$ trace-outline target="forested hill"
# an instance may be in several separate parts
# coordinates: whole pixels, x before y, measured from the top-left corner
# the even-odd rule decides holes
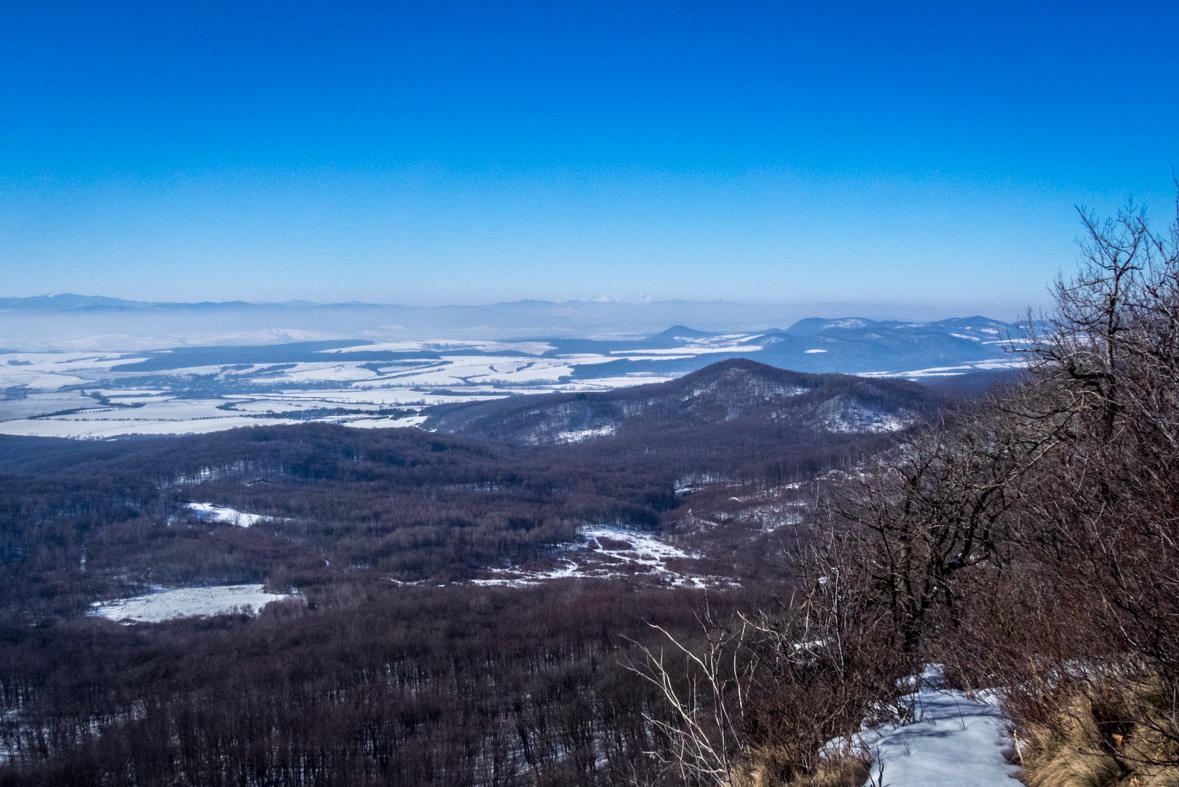
[[[787,372],[744,360],[731,360],[671,382],[611,392],[519,398],[449,410],[434,421],[451,436],[412,429],[354,429],[324,424],[245,428],[194,436],[145,438],[105,442],[0,436],[0,483],[6,491],[0,510],[0,554],[11,597],[30,604],[34,587],[62,586],[44,593],[78,609],[101,593],[119,595],[148,581],[178,584],[259,581],[268,576],[294,584],[324,582],[330,566],[364,566],[404,580],[469,577],[489,566],[546,558],[560,544],[576,541],[576,527],[593,521],[657,531],[684,489],[718,481],[762,489],[857,463],[893,442],[898,432],[935,414],[945,400],[917,385],[898,381]],[[209,502],[268,518],[266,528],[173,528],[192,502]],[[579,439],[597,433],[615,435],[609,439]]]
[[[914,425],[946,405],[943,395],[904,380],[870,379],[838,374],[808,374],[784,370],[745,359],[724,360],[673,381],[604,392],[561,394],[472,403],[436,408],[423,426],[427,429],[490,441],[518,445],[564,444],[606,438],[650,441],[705,435],[724,423],[726,435],[761,430],[790,433],[796,442],[809,442],[837,435],[888,433]]]

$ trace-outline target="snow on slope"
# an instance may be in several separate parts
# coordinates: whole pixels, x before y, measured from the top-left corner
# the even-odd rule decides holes
[[[881,433],[898,431],[918,421],[917,415],[908,415],[903,412],[894,414],[867,407],[848,396],[837,396],[819,406],[819,415],[824,428],[833,433]]]
[[[267,603],[292,597],[288,595],[265,592],[262,584],[249,585],[162,589],[146,595],[107,602],[95,602],[89,615],[116,621],[157,622],[188,617],[220,615],[243,611],[248,606],[256,615]]]
[[[209,503],[189,503],[186,507],[192,511],[197,518],[206,521],[225,523],[247,528],[267,517],[261,515],[245,513],[226,507],[219,507]]]
[[[595,579],[613,579],[624,577],[665,585],[700,587],[736,584],[728,578],[693,574],[685,570],[684,562],[697,560],[702,557],[675,547],[654,534],[610,526],[591,526],[580,531],[586,542],[568,550],[572,557],[563,559],[560,565],[548,571],[528,571],[517,569],[491,569],[492,577],[471,581],[477,585],[521,586],[534,585],[550,580],[572,578]]]
[[[615,425],[611,424],[601,427],[581,430],[563,431],[557,433],[554,442],[564,444],[579,442],[589,439],[600,437],[609,436],[615,433],[616,429]]]

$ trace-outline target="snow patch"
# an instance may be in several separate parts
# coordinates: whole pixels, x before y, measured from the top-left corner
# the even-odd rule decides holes
[[[846,434],[853,433],[884,433],[902,430],[914,422],[915,418],[907,418],[867,407],[845,396],[838,396],[826,402],[818,407],[821,423],[827,431]]]
[[[475,585],[521,587],[539,584],[549,580],[575,578],[598,579],[639,578],[665,585],[703,588],[720,585],[732,586],[736,584],[733,580],[721,577],[693,575],[671,568],[666,563],[670,560],[699,560],[703,556],[685,551],[667,543],[654,534],[610,526],[591,526],[579,531],[587,543],[570,547],[582,563],[566,557],[561,565],[548,571],[524,571],[516,569],[491,569],[492,578],[471,580]]]
[[[566,444],[580,442],[589,439],[613,435],[616,429],[615,425],[607,425],[597,428],[573,431],[563,431],[558,433],[555,438],[554,442],[562,444]]]
[[[166,589],[160,589],[147,595],[106,602],[95,602],[88,614],[95,617],[102,617],[113,621],[158,622],[189,617],[222,615],[249,611],[257,615],[267,603],[294,597],[290,595],[266,592],[262,584]]]
[[[659,571],[668,571],[662,564],[666,559],[701,559],[701,555],[686,552],[661,540],[653,534],[613,527],[599,527],[583,529],[582,535],[603,553],[647,566]],[[601,539],[616,542],[624,542],[629,546],[621,548],[607,546]]]
[[[229,507],[219,507],[209,503],[190,503],[185,506],[192,511],[197,518],[203,521],[220,522],[247,528],[268,517],[261,515],[241,512]]]

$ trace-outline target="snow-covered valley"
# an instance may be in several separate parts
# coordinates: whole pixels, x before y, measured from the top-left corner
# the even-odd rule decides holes
[[[1018,366],[1004,351],[992,320],[969,326],[959,320],[923,325],[843,320],[783,331],[713,335],[677,328],[652,337],[624,340],[431,341],[367,342],[334,341],[248,347],[187,347],[119,352],[67,351],[0,351],[0,434],[99,439],[136,435],[207,433],[244,426],[284,424],[313,420],[364,428],[420,425],[425,407],[544,393],[600,392],[674,379],[720,359],[742,357],[798,371],[835,371],[871,376],[933,378]],[[958,344],[951,352],[912,352],[913,337],[929,335]],[[564,442],[582,439],[582,429],[561,436]],[[878,345],[874,355],[863,355],[865,342]],[[874,428],[895,428],[884,422]]]

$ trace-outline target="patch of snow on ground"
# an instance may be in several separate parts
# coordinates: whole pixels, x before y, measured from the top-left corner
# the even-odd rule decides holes
[[[6,421],[0,424],[0,434],[81,439],[105,439],[135,435],[164,435],[203,434],[220,431],[239,426],[262,425],[270,426],[300,423],[292,420],[274,419],[259,425],[258,421],[208,417],[189,420],[170,419],[166,420],[101,418],[83,419],[50,418],[31,420]]]
[[[421,415],[398,419],[383,417],[361,418],[351,418],[344,423],[347,427],[358,428],[391,428],[396,427],[400,428],[420,426],[426,420],[427,416]]]
[[[700,559],[700,555],[688,553],[661,540],[654,534],[605,526],[598,526],[583,530],[582,534],[598,550],[604,553],[665,571],[662,562],[667,559]],[[606,547],[600,539],[628,543],[630,548],[616,549]]]
[[[522,587],[537,584],[545,581],[564,578],[609,579],[632,577],[656,581],[660,584],[701,588],[717,585],[732,585],[733,581],[721,577],[690,575],[668,567],[666,560],[698,560],[702,556],[687,552],[667,543],[654,534],[607,526],[592,526],[579,531],[586,540],[585,546],[577,545],[569,548],[582,563],[566,558],[559,567],[546,571],[524,571],[516,569],[491,569],[492,578],[472,580],[472,584]]]
[[[615,433],[615,425],[608,425],[598,428],[574,431],[564,431],[560,432],[556,435],[555,442],[564,444],[580,442],[592,438],[609,436]]]
[[[244,513],[228,507],[219,507],[209,503],[189,503],[186,507],[192,511],[197,518],[204,521],[219,522],[235,525],[245,528],[250,527],[266,517],[256,514]]]
[[[882,433],[902,430],[916,419],[911,418],[907,420],[892,414],[882,412],[862,405],[841,395],[820,405],[819,410],[823,425],[826,430],[837,433]]]
[[[146,595],[103,603],[95,602],[89,615],[116,621],[157,622],[188,617],[220,615],[243,611],[248,608],[256,615],[267,603],[293,597],[289,595],[265,592],[262,584],[191,588],[163,589]]]

